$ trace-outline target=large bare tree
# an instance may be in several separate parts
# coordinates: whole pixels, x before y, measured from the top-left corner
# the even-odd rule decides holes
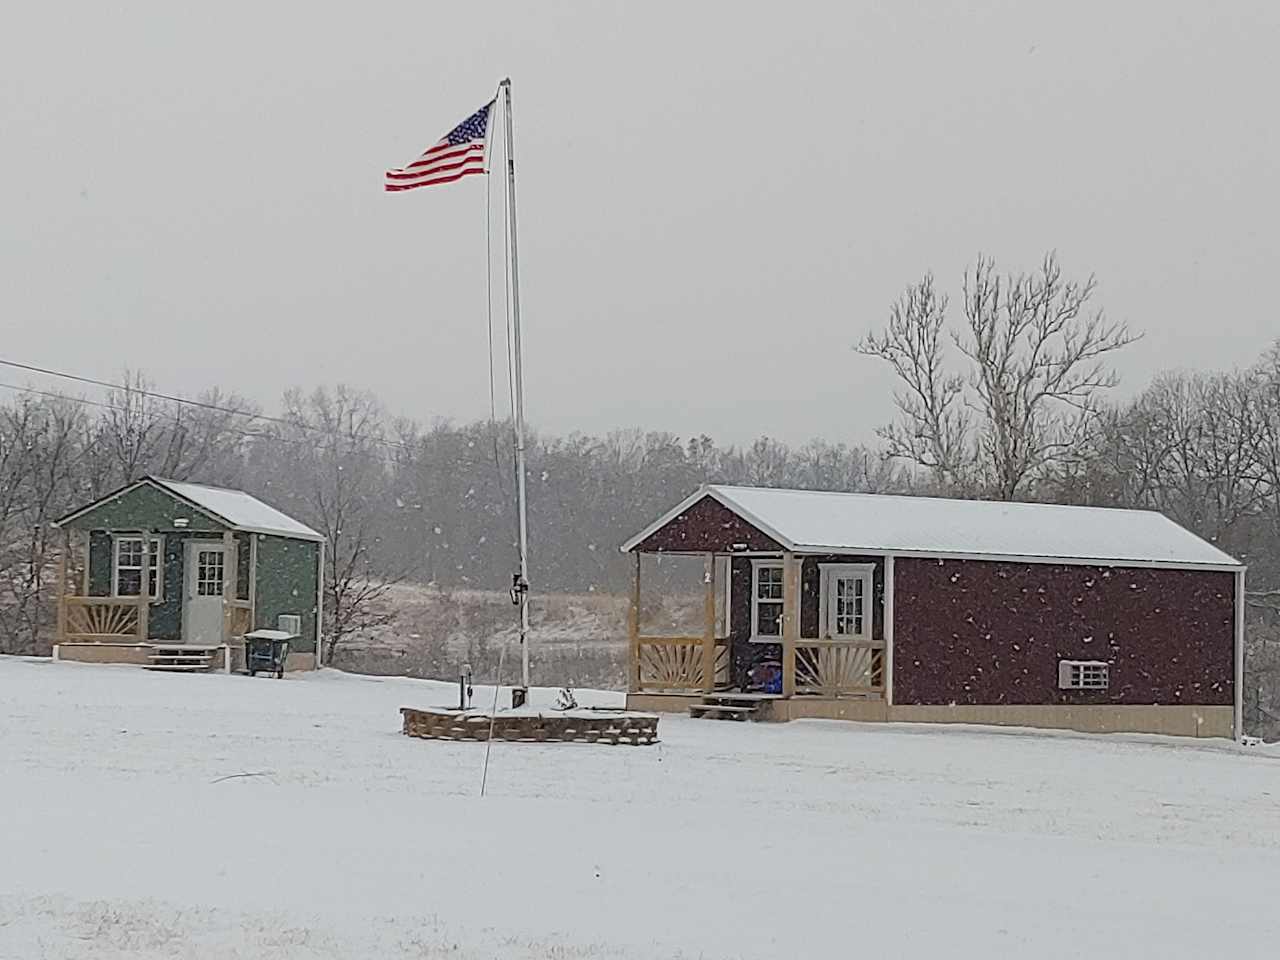
[[[394,617],[383,600],[401,574],[391,574],[379,563],[381,534],[390,500],[387,487],[386,417],[375,395],[340,385],[332,389],[320,388],[309,394],[291,390],[285,394],[283,419],[288,423],[265,443],[271,487],[264,493],[283,506],[290,506],[328,538],[324,576],[324,637],[326,660],[330,660],[348,636],[387,625]]]
[[[928,469],[939,487],[1009,500],[1029,493],[1034,484],[1063,463],[1074,459],[1099,420],[1102,393],[1118,382],[1108,356],[1136,339],[1124,323],[1112,321],[1090,305],[1097,287],[1092,275],[1083,281],[1066,280],[1055,255],[1050,252],[1035,272],[1001,275],[993,259],[981,256],[963,279],[963,326],[949,331],[952,353],[943,339],[949,301],[936,291],[931,275],[909,289],[891,309],[887,329],[864,337],[857,349],[890,363],[902,387],[896,396],[899,420],[879,431],[889,454]]]

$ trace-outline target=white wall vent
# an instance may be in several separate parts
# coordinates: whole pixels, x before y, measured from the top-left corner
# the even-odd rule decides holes
[[[284,614],[278,616],[277,621],[277,629],[296,635],[301,635],[302,629],[302,619],[300,615]]]
[[[1069,690],[1094,690],[1107,689],[1109,685],[1109,665],[1107,661],[1059,660],[1058,689]]]

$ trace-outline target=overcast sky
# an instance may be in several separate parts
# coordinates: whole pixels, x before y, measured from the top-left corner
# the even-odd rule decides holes
[[[889,304],[927,269],[952,293],[979,251],[1022,270],[1056,247],[1068,274],[1097,273],[1101,306],[1147,334],[1119,363],[1129,391],[1162,367],[1247,365],[1280,330],[1272,287],[1280,256],[1277,109],[1280,86],[1280,4],[1271,2],[759,4],[773,12],[749,15],[744,3],[168,3],[29,3],[7,16],[0,40],[0,356],[115,380],[125,367],[142,368],[163,391],[189,394],[216,383],[273,405],[282,388],[340,381],[376,390],[392,411],[424,419],[486,416],[484,177],[394,196],[382,193],[382,170],[403,164],[488,99],[502,76],[513,77],[529,419],[553,432],[639,426],[738,442],[757,436],[862,441],[890,414],[891,378],[850,346],[885,318]]]

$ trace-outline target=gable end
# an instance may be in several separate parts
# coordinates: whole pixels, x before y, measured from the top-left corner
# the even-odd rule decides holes
[[[707,494],[656,530],[633,548],[633,552],[653,553],[672,552],[707,552],[728,553],[748,551],[769,552],[781,552],[784,548],[775,540]]]
[[[188,502],[146,478],[113,492],[57,521],[57,526],[78,530],[163,530],[182,529],[221,533],[231,527],[198,506]],[[187,522],[180,528],[174,525],[174,518],[184,518]]]

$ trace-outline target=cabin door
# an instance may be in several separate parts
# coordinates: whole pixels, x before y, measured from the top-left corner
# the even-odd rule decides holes
[[[225,572],[225,552],[223,544],[194,540],[188,542],[185,560],[184,623],[184,642],[188,644],[211,645],[223,643],[223,596]]]

